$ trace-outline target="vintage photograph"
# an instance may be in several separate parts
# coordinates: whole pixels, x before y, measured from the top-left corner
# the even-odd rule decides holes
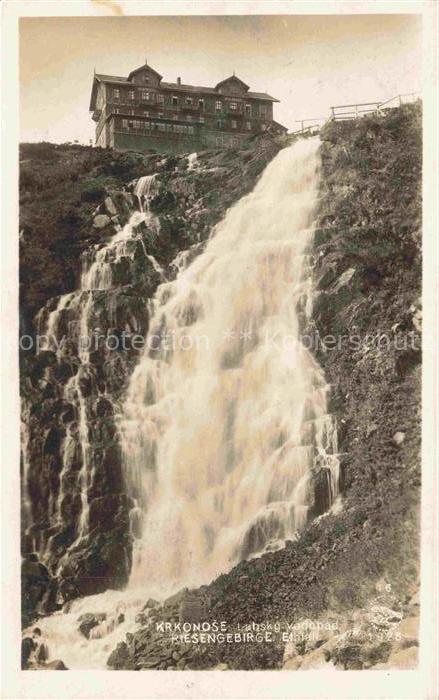
[[[178,15],[20,17],[19,24],[19,329],[21,434],[21,504],[21,670],[224,671],[384,671],[417,669],[419,659],[422,330],[422,17],[416,14]]]

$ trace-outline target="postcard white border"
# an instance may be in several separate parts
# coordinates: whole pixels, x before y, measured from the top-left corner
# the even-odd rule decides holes
[[[437,697],[437,597],[437,511],[439,503],[437,477],[437,435],[439,431],[437,408],[438,373],[437,351],[438,233],[438,122],[437,93],[438,7],[435,2],[394,1],[330,2],[261,0],[216,2],[173,0],[108,2],[104,0],[23,1],[7,0],[2,3],[2,214],[3,290],[2,322],[3,434],[2,446],[3,468],[1,472],[2,524],[3,603],[1,616],[3,676],[3,696],[9,700],[16,698],[264,698],[321,698],[426,699]],[[276,671],[183,672],[71,671],[64,673],[20,671],[19,487],[18,316],[18,19],[25,16],[217,15],[264,14],[371,14],[422,14],[424,21],[424,244],[423,299],[424,326],[423,399],[422,569],[421,660],[417,671],[280,672]]]

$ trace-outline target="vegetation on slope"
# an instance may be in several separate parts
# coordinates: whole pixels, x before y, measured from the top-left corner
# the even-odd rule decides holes
[[[202,172],[188,172],[188,159],[183,156],[165,156],[152,153],[121,152],[77,145],[42,143],[22,144],[20,148],[20,300],[21,328],[23,333],[31,333],[34,315],[49,299],[72,291],[78,287],[80,272],[80,256],[84,250],[108,237],[109,230],[92,228],[92,215],[107,195],[126,189],[131,180],[156,172],[160,172],[161,190],[153,208],[161,219],[161,235],[153,254],[162,265],[167,265],[178,251],[206,238],[211,228],[222,216],[226,208],[252,189],[255,179],[279,148],[274,139],[259,136],[241,149],[208,151],[197,154],[203,165]],[[187,208],[196,207],[188,221]]]
[[[342,472],[342,506],[310,523],[297,541],[287,543],[286,548],[243,563],[198,592],[208,619],[226,620],[231,630],[250,622],[298,621],[301,617],[333,616],[365,605],[374,593],[377,580],[385,578],[402,609],[411,596],[417,579],[419,523],[418,518],[420,475],[420,413],[421,173],[421,113],[418,104],[390,112],[385,118],[369,117],[355,122],[331,123],[321,134],[323,167],[314,254],[319,293],[315,302],[313,325],[307,330],[320,340],[315,351],[333,391],[330,409],[337,419]],[[282,664],[283,644],[200,645],[184,652],[186,668],[204,668],[225,662],[231,669],[276,668]],[[146,628],[137,634],[139,645],[123,650],[126,654],[122,668],[143,668],[158,640]],[[345,668],[362,668],[365,662],[358,645],[349,652]],[[389,655],[388,648],[374,649],[375,663]],[[178,615],[177,608],[170,605],[160,612],[160,617]]]

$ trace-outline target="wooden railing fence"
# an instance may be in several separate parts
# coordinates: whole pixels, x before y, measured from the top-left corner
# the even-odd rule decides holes
[[[401,94],[383,102],[358,103],[356,104],[331,106],[330,110],[330,114],[329,118],[322,117],[322,118],[295,120],[302,126],[298,130],[289,133],[289,136],[302,135],[319,132],[323,125],[331,121],[352,120],[357,119],[366,115],[375,114],[379,116],[384,116],[388,110],[396,108],[406,104],[414,102],[421,99],[420,93],[407,93]]]

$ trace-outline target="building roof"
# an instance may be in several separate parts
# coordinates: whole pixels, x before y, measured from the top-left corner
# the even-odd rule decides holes
[[[130,81],[133,75],[137,73],[146,69],[148,70],[148,72],[152,73],[158,77],[161,81],[162,76],[145,62],[145,64],[130,72],[128,76],[128,81]]]
[[[241,83],[248,91],[248,86],[235,76],[230,77],[218,83],[215,87],[198,86],[176,83],[170,83],[161,81],[160,86],[162,89],[180,92],[202,93],[213,95],[220,95],[217,88],[234,78]],[[90,111],[93,111],[96,97],[96,88],[98,82],[119,85],[128,85],[132,84],[129,78],[139,70],[146,68],[143,66],[133,71],[132,71],[128,77],[117,76],[95,73],[93,83],[90,104]],[[244,97],[263,100],[273,102],[279,102],[279,100],[265,93],[246,91]],[[150,70],[159,75],[157,72],[150,68]]]
[[[94,77],[99,81],[102,82],[118,82],[125,83],[129,82],[127,77],[115,76],[100,74],[96,73]]]
[[[221,81],[215,86],[215,90],[219,90],[220,87],[227,84],[231,82],[238,83],[244,90],[246,93],[249,89],[249,86],[246,84],[234,74],[233,75]]]

